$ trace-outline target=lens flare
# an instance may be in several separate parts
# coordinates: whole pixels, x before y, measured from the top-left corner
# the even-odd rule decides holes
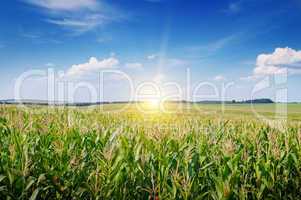
[[[159,99],[153,99],[149,100],[149,105],[154,108],[159,108],[161,103],[161,100]]]

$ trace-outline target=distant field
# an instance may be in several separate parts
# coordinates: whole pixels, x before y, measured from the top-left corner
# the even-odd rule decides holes
[[[253,107],[248,104],[176,104],[170,103],[164,107],[165,113],[158,106],[142,104],[138,107],[134,105],[116,104],[86,107],[56,107],[30,106],[25,109],[14,106],[0,105],[0,199],[150,199],[301,199],[301,104],[287,104],[287,121],[283,112],[277,112],[277,108],[284,108],[285,104],[257,104]]]
[[[248,104],[188,104],[171,103],[162,106],[164,109],[172,114],[175,113],[179,113],[189,115],[213,115],[218,118],[225,117],[230,117],[236,118],[249,117],[253,119],[259,118],[256,114],[267,116],[271,118],[277,117],[277,114],[284,117],[287,116],[288,120],[301,120],[301,104],[252,104],[254,105]],[[100,106],[103,111],[113,111],[137,112],[141,113],[145,112],[146,114],[158,112],[158,110],[142,105],[140,106],[138,103],[138,107],[136,104],[132,105],[122,104],[111,104],[109,105]]]

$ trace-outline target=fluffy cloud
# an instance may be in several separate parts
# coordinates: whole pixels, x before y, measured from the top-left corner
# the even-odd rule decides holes
[[[113,68],[119,65],[119,60],[113,57],[108,58],[101,60],[96,59],[98,58],[92,57],[91,57],[87,63],[80,64],[74,65],[67,71],[67,75],[68,77],[79,76],[90,73],[96,72],[103,69]]]
[[[126,62],[125,67],[132,69],[142,69],[143,67],[144,66],[140,63],[127,63]]]
[[[255,69],[254,70],[254,75],[258,76],[259,75],[270,75],[275,74],[294,73],[300,73],[301,69],[301,51],[298,51],[287,47],[285,48],[276,48],[274,52],[271,54],[261,54],[257,56],[256,65]]]

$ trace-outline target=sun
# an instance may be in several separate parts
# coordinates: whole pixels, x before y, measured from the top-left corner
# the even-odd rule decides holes
[[[149,100],[150,107],[151,106],[155,108],[159,108],[160,104],[161,104],[161,100],[159,99],[153,99]]]

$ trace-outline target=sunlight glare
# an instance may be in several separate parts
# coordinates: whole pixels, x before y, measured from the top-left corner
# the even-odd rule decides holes
[[[159,108],[161,103],[161,100],[159,99],[153,99],[149,100],[149,105],[153,108]]]

